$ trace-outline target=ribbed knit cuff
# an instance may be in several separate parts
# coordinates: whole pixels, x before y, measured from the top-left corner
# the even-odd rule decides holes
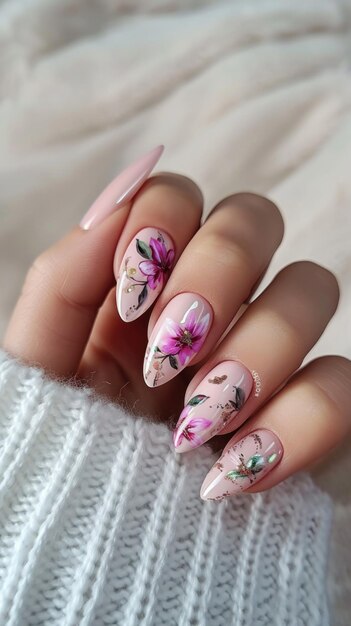
[[[125,413],[121,408],[94,398],[89,390],[76,388],[46,379],[40,370],[23,366],[0,353],[0,623],[8,626],[29,625],[102,626],[108,624],[126,626],[179,626],[325,626],[329,623],[325,587],[331,508],[329,498],[318,490],[307,475],[299,475],[265,494],[239,496],[219,503],[201,501],[198,494],[201,483],[213,460],[212,454],[204,448],[182,455],[174,454],[168,429]]]

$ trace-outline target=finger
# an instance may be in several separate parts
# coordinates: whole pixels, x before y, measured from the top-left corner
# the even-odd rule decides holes
[[[28,273],[20,296],[10,321],[4,340],[4,349],[25,362],[36,364],[56,375],[65,377],[73,375],[77,368],[90,333],[98,310],[114,283],[113,269],[113,258],[117,242],[127,217],[129,206],[128,204],[89,232],[77,227],[65,237],[43,253],[36,259]]]
[[[298,368],[325,328],[335,311],[338,302],[339,292],[336,279],[329,271],[311,262],[298,262],[284,268],[262,294],[253,302],[221,343],[211,358],[197,373],[187,389],[184,407],[173,437],[177,451],[184,452],[205,442],[218,433],[224,434],[235,430],[267,400]]]
[[[168,381],[192,361],[196,363],[210,353],[269,262],[282,238],[283,232],[283,222],[278,209],[272,202],[254,194],[238,194],[223,200],[210,218],[198,232],[184,251],[150,317],[150,337],[144,364],[144,376],[147,386],[157,386]]]
[[[202,208],[202,195],[197,186],[187,178],[172,174],[162,174],[152,178],[144,185],[142,193],[136,197],[129,218],[119,242],[114,266],[119,267],[125,249],[130,239],[135,245],[135,233],[143,232],[145,225],[154,224],[156,228],[164,232],[172,232],[175,243],[175,260],[179,255],[187,242],[199,225]],[[136,319],[130,332],[126,333],[125,325],[117,315],[112,293],[100,310],[97,318],[79,369],[79,376],[89,380],[91,385],[113,398],[118,391],[114,385],[107,385],[106,380],[118,380],[118,375],[123,355],[123,369],[127,379],[138,385],[138,396],[145,394],[146,389],[142,379],[142,372],[139,373],[143,355],[147,320]],[[106,377],[105,369],[95,367],[102,359],[109,365],[112,376]],[[140,294],[142,288],[138,288],[136,295]]]
[[[173,402],[169,402],[169,390],[166,385],[151,391],[144,383],[140,365],[142,362],[148,321],[147,316],[142,316],[135,320],[126,333],[126,324],[116,313],[116,291],[114,287],[106,299],[96,318],[91,336],[89,340],[76,376],[101,396],[117,402],[130,410],[135,414],[152,415],[153,419],[158,419],[164,422],[174,422],[174,417],[180,410],[179,401],[183,396],[185,385],[181,376],[173,382],[172,391]]]
[[[190,179],[172,174],[161,174],[152,178],[144,185],[142,196],[136,198],[117,247],[114,265],[117,282],[117,305],[120,316],[125,321],[130,322],[142,315],[153,303],[163,288],[174,264],[178,259],[182,251],[200,225],[203,201],[201,191]]]
[[[270,488],[296,472],[310,465],[320,459],[330,451],[350,433],[351,427],[350,413],[351,389],[351,362],[343,357],[331,356],[315,360],[293,377],[286,387],[282,390],[247,424],[229,441],[220,458],[207,475],[201,489],[201,498],[218,500],[243,491],[260,491]]]
[[[162,154],[163,146],[158,146],[122,171],[103,191],[82,219],[80,226],[37,258],[27,276],[25,284],[6,333],[4,343],[7,350],[25,361],[36,363],[60,376],[73,375],[78,364],[98,309],[113,283],[112,256],[130,208],[129,201],[142,185]],[[86,229],[94,232],[84,233]]]
[[[80,224],[81,228],[88,230],[94,228],[119,208],[123,206],[133,198],[153,169],[163,153],[164,146],[159,145],[138,159],[119,174],[103,191],[84,216]]]
[[[117,243],[125,225],[131,206],[130,202],[108,217],[101,223],[95,223],[93,228],[87,231],[77,228],[37,258],[27,276],[23,290],[12,317],[4,339],[4,347],[12,354],[27,362],[38,364],[56,375],[66,377],[75,374],[82,357],[98,311],[115,282],[113,272],[113,261]],[[185,185],[190,195],[195,195],[198,203],[199,191],[190,185],[189,180]],[[137,197],[138,205],[142,211],[143,187]],[[174,192],[174,186],[169,185],[170,190]],[[180,186],[181,177],[176,177]],[[110,190],[107,198],[111,201]],[[161,186],[164,193],[164,182]]]

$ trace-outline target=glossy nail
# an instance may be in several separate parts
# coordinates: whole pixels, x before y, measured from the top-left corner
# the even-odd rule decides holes
[[[150,338],[145,357],[144,366],[144,377],[146,384],[150,387],[160,386],[174,377],[187,366],[200,350],[210,329],[213,315],[211,307],[207,301],[199,295],[191,293],[180,293],[169,302],[157,322]]]
[[[199,384],[181,413],[174,434],[174,444],[177,452],[186,452],[201,445],[215,435],[231,420],[237,415],[249,396],[253,385],[253,379],[249,370],[238,361],[225,361],[214,367]],[[233,430],[235,427],[235,420],[233,420]]]
[[[136,193],[145,181],[158,161],[164,149],[165,146],[159,145],[130,165],[125,169],[106,187],[87,212],[80,223],[81,228],[87,230],[96,226],[117,209],[127,203]]]
[[[283,454],[283,447],[278,437],[272,431],[261,429],[252,432],[228,448],[210,470],[201,486],[200,497],[205,500],[221,500],[226,497],[245,491],[265,476],[280,462]]]
[[[117,282],[117,308],[122,319],[127,322],[133,321],[144,313],[152,304],[162,290],[167,280],[174,261],[175,254],[174,245],[170,237],[162,231],[154,228],[144,228],[133,238],[126,251],[122,261]]]

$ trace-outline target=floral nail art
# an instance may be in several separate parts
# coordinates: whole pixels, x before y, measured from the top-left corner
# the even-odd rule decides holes
[[[207,335],[212,317],[212,312],[210,307],[204,299],[192,294],[178,294],[168,305],[158,321],[153,332],[145,355],[144,374],[145,382],[150,386],[154,387],[164,383],[171,379],[188,364],[201,348]]]
[[[182,411],[174,432],[174,444],[177,452],[185,452],[204,443],[225,427],[228,422],[235,418],[243,406],[251,391],[253,383],[253,379],[248,369],[240,363],[235,361],[227,361],[219,364],[202,380],[196,389],[193,396]],[[189,438],[187,434],[183,435],[183,430],[188,434],[189,423],[201,418],[201,422],[196,422],[196,437]]]
[[[278,437],[269,430],[261,429],[249,434],[226,450],[212,468],[206,477],[201,489],[201,497],[206,500],[220,500],[228,496],[244,491],[263,477],[280,462],[283,454],[283,447]]]
[[[201,417],[192,417],[188,418],[192,411],[194,406],[201,404],[207,400],[207,396],[198,395],[191,399],[181,413],[178,423],[177,428],[174,432],[174,444],[176,448],[184,441],[188,441],[191,447],[196,447],[202,444],[202,440],[198,433],[201,433],[212,424],[211,420]]]
[[[137,318],[149,308],[163,288],[174,262],[175,253],[172,241],[164,232],[151,228],[146,228],[139,232],[128,247],[122,263],[117,286],[117,305],[120,315],[124,321],[131,321]]]

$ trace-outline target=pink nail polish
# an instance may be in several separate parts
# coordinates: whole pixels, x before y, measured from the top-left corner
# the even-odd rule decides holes
[[[157,322],[150,338],[145,357],[144,366],[144,377],[146,384],[150,387],[160,386],[174,377],[187,366],[200,350],[210,329],[213,315],[212,310],[208,302],[199,295],[191,293],[180,293],[169,302]]]
[[[219,364],[209,372],[205,378],[198,385],[181,414],[174,432],[174,444],[177,452],[185,452],[197,447],[204,443],[219,432],[225,425],[237,415],[249,396],[253,383],[253,379],[249,370],[238,361],[226,361]],[[235,429],[235,420],[233,426]]]
[[[144,228],[136,234],[128,247],[122,261],[117,282],[117,308],[122,319],[127,322],[133,321],[144,313],[152,304],[162,290],[167,280],[174,261],[174,245],[170,237],[162,231],[154,228]]]
[[[278,437],[272,431],[261,429],[252,432],[227,449],[211,469],[203,482],[200,493],[201,498],[205,500],[221,500],[226,497],[245,491],[265,476],[280,462],[283,454],[283,447]]]
[[[84,216],[80,225],[85,231],[96,226],[117,209],[127,203],[137,192],[152,171],[159,159],[165,146],[159,145],[123,170],[101,193]]]

